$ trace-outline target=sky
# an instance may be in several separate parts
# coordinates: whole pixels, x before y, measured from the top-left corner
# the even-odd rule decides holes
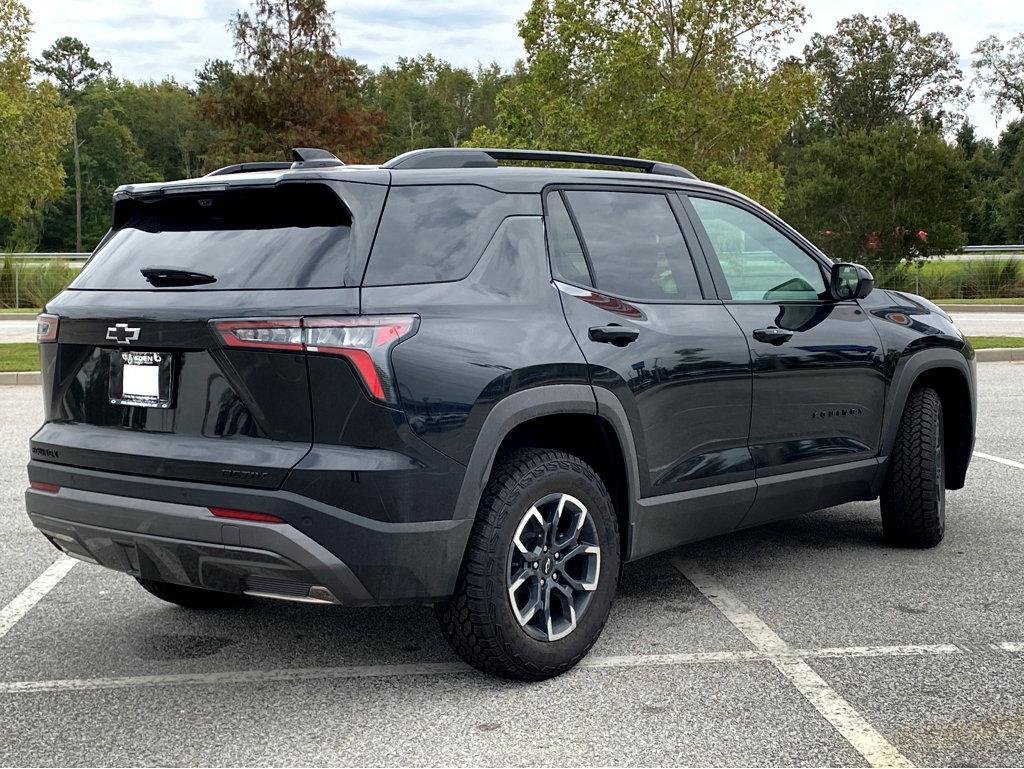
[[[170,74],[181,82],[192,82],[195,72],[209,58],[232,58],[231,38],[225,26],[235,11],[249,7],[248,0],[25,0],[35,24],[31,50],[35,56],[61,35],[77,36],[88,44],[97,59],[110,61],[115,75],[135,80],[158,79]],[[404,56],[432,53],[461,67],[496,61],[507,68],[524,54],[515,24],[529,4],[529,0],[335,0],[330,3],[341,38],[342,52],[375,67]],[[925,32],[942,31],[949,36],[961,57],[961,68],[970,77],[971,52],[978,41],[992,33],[1004,39],[1024,31],[1024,2],[1013,0],[859,0],[855,7],[841,0],[803,0],[811,18],[791,51],[797,54],[813,32],[829,32],[839,19],[856,11],[869,15],[898,12],[918,21]],[[989,104],[977,97],[968,114],[981,135],[995,137],[1006,120],[997,121]]]

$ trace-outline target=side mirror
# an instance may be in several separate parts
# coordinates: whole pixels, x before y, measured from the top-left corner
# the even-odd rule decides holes
[[[867,297],[873,289],[873,277],[870,271],[864,266],[853,263],[835,263],[832,268],[830,283],[830,292],[833,298],[838,301],[853,299],[859,299]]]

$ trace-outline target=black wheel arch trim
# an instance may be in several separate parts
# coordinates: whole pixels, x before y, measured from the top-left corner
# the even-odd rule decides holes
[[[883,421],[880,451],[880,457],[888,458],[891,454],[904,409],[912,389],[922,376],[937,370],[952,370],[961,376],[967,389],[969,404],[969,414],[961,414],[969,419],[967,427],[967,446],[959,446],[959,466],[956,472],[947,475],[948,488],[961,488],[973,449],[977,420],[976,374],[974,357],[965,357],[964,352],[951,348],[931,348],[911,353],[903,357],[897,364],[890,387]]]

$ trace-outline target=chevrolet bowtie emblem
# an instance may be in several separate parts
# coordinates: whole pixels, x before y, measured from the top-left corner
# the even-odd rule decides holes
[[[126,323],[119,323],[107,329],[106,336],[107,340],[115,341],[119,344],[127,345],[134,341],[138,340],[140,332],[140,327],[130,328]]]

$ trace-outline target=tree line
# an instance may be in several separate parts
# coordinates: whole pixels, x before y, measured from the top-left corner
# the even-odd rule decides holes
[[[110,63],[95,60],[86,42],[63,36],[33,61],[27,53],[31,22],[21,0],[0,0],[0,239],[12,247],[53,251],[90,250],[109,228],[111,192],[118,184],[184,178],[241,160],[285,159],[290,146],[324,146],[348,162],[376,162],[414,148],[433,146],[496,146],[561,149],[650,157],[687,166],[702,178],[736,188],[776,210],[834,257],[864,261],[884,270],[909,256],[945,253],[968,243],[1022,242],[1024,226],[1024,33],[1005,41],[992,36],[977,43],[971,72],[963,72],[949,37],[898,14],[843,18],[831,33],[813,35],[799,56],[782,55],[806,24],[806,9],[795,0],[534,0],[518,26],[527,56],[508,71],[495,64],[464,69],[428,53],[373,69],[339,53],[339,32],[324,0],[259,0],[229,20],[235,58],[206,61],[191,84],[173,80],[134,82],[118,77]],[[980,137],[963,113],[979,93],[1012,120],[996,141]]]

